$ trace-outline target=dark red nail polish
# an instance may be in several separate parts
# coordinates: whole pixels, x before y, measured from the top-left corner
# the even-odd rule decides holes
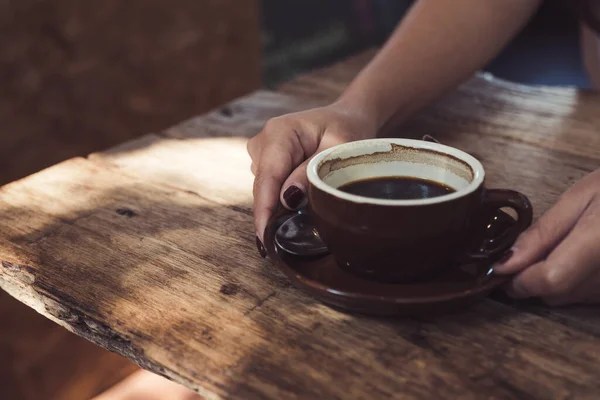
[[[512,256],[514,253],[515,252],[511,249],[507,251],[498,259],[497,264],[503,264],[507,262]]]
[[[301,189],[295,186],[291,186],[283,193],[283,199],[288,207],[292,209],[298,208],[302,202],[304,198],[304,194]]]
[[[256,245],[259,253],[262,258],[266,258],[267,254],[267,252],[263,244],[259,238],[260,237],[256,236]]]
[[[421,140],[431,142],[439,144],[441,143],[433,137],[427,134],[425,134]]]

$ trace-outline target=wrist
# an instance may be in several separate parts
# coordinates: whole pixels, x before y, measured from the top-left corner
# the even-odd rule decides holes
[[[369,100],[369,96],[365,93],[354,93],[344,92],[332,105],[337,109],[352,117],[360,119],[362,123],[368,130],[367,136],[371,137],[375,137],[384,124],[382,121],[382,116],[379,107]]]
[[[340,98],[328,106],[333,111],[338,115],[342,116],[343,120],[345,134],[348,135],[350,140],[354,140],[371,139],[377,137],[379,128],[377,124],[376,114],[374,113],[358,99],[352,98],[344,98]]]
[[[388,127],[392,119],[396,122],[402,119],[399,114],[403,114],[401,105],[405,101],[402,90],[392,83],[383,84],[381,80],[372,78],[373,73],[361,73],[350,85],[343,93],[336,102],[347,108],[361,111],[369,120],[374,127],[376,132],[381,131],[384,127]]]

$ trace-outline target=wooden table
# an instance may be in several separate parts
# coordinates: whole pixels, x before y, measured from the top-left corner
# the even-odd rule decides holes
[[[0,139],[0,184],[4,184],[76,155],[119,144],[151,129],[163,128],[259,88],[261,75],[260,4],[258,0],[106,0],[94,2],[83,2],[79,0],[20,0],[16,1],[0,1]]]
[[[0,191],[0,286],[21,301],[75,333],[134,361],[143,367],[194,389],[208,399],[226,398],[237,399],[332,398],[569,399],[597,398],[600,387],[600,312],[595,308],[550,308],[534,303],[511,302],[498,296],[459,313],[436,318],[384,319],[345,314],[328,308],[294,288],[268,261],[260,258],[255,249],[251,212],[251,174],[244,144],[270,117],[326,103],[334,99],[374,53],[370,52],[286,84],[277,92],[259,91],[208,114],[86,158],[71,159],[22,180],[6,185]],[[398,134],[418,137],[425,133],[476,155],[487,168],[489,187],[510,187],[525,192],[534,202],[536,217],[545,211],[567,187],[600,165],[600,96],[568,88],[545,88],[517,85],[479,75],[408,123]]]

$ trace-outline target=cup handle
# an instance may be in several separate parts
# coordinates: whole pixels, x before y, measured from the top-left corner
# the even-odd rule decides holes
[[[504,189],[492,189],[484,191],[482,212],[484,217],[490,215],[495,211],[505,207],[515,210],[518,218],[515,224],[507,230],[495,237],[487,240],[487,247],[481,246],[479,251],[466,254],[466,262],[489,261],[502,255],[515,242],[519,235],[531,225],[533,217],[533,211],[532,206],[528,198],[524,195],[516,191]],[[482,221],[487,223],[490,221]]]

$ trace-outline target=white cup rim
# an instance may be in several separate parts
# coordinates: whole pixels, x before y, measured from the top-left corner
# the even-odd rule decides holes
[[[465,152],[453,147],[437,143],[420,140],[406,139],[380,138],[376,139],[369,139],[345,143],[332,147],[321,152],[311,159],[307,167],[307,180],[318,189],[331,195],[351,202],[387,206],[410,206],[427,205],[448,202],[465,196],[474,192],[483,184],[485,173],[483,166],[476,158]],[[323,162],[328,161],[333,153],[338,153],[344,150],[360,148],[372,144],[395,144],[416,149],[428,150],[450,155],[468,164],[473,173],[473,180],[462,188],[449,194],[437,197],[412,200],[400,200],[373,198],[347,193],[327,184],[319,176],[319,169]]]

